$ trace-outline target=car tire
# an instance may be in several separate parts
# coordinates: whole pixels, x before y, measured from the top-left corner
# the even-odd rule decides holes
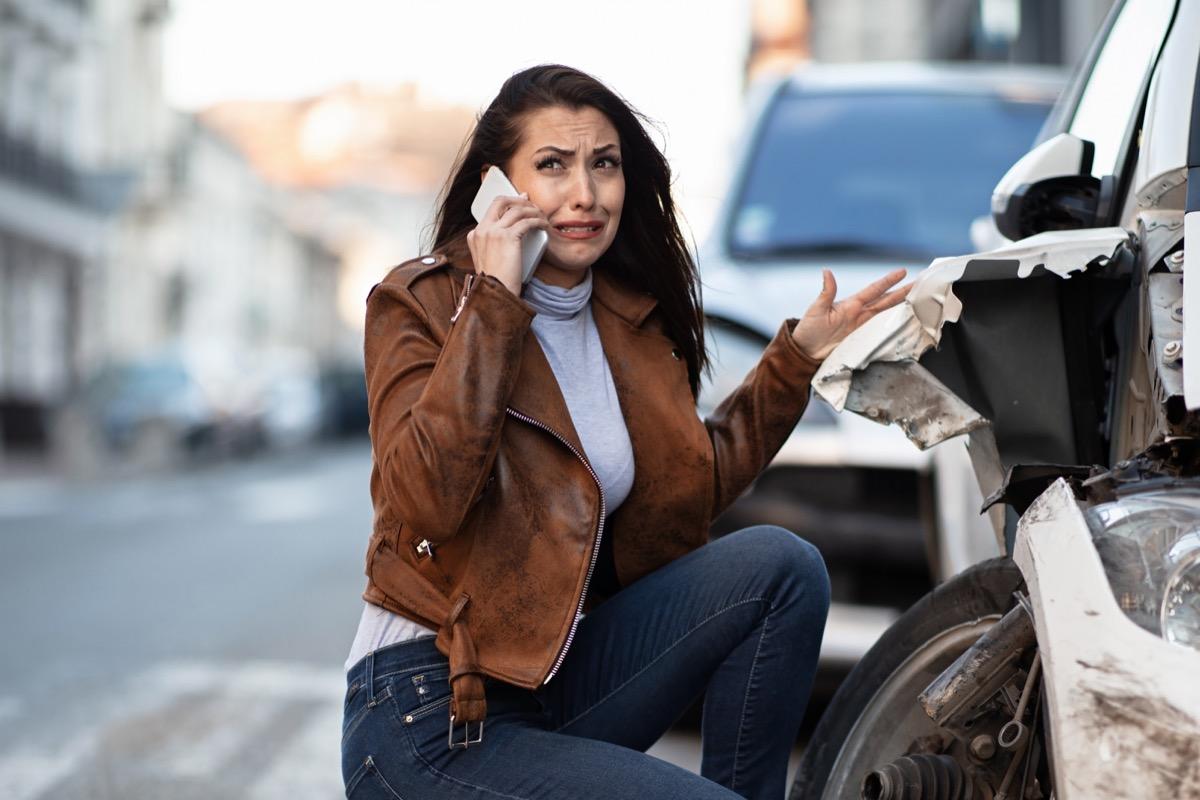
[[[1024,582],[1015,562],[1002,557],[979,563],[933,590],[905,612],[861,659],[838,690],[816,728],[798,766],[788,800],[837,800],[862,797],[862,782],[867,773],[906,752],[904,743],[910,734],[919,735],[921,728],[934,726],[917,703],[917,695],[1015,603],[1014,594]]]

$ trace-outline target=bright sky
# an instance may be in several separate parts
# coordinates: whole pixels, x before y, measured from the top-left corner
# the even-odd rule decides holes
[[[224,99],[273,99],[308,95],[349,80],[377,83],[416,81],[426,95],[479,108],[488,102],[508,74],[537,63],[560,62],[582,69],[602,79],[650,117],[659,121],[666,135],[666,151],[677,177],[677,197],[698,237],[706,230],[726,178],[732,140],[741,126],[742,69],[749,40],[749,0],[606,0],[602,3],[475,0],[174,0],[167,52],[167,93],[172,104],[190,110]]]

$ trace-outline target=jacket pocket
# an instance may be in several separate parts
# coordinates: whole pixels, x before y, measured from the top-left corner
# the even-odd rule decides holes
[[[405,553],[409,562],[427,579],[444,591],[448,590],[452,582],[449,576],[438,562],[440,549],[450,544],[439,545],[417,536],[401,522],[396,530],[395,539],[398,552]]]

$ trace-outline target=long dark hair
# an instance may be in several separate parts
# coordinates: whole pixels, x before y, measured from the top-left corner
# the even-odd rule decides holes
[[[696,267],[680,229],[670,190],[671,176],[669,165],[644,128],[647,119],[598,80],[582,72],[562,65],[539,65],[512,75],[480,116],[445,187],[434,222],[435,236],[432,250],[443,250],[462,248],[466,234],[476,225],[469,208],[480,185],[483,165],[507,165],[518,147],[523,119],[530,112],[551,106],[592,107],[605,114],[619,134],[626,191],[621,220],[614,241],[596,265],[632,288],[653,294],[664,317],[666,332],[678,346],[686,362],[693,396],[698,393],[700,378],[708,365],[704,344],[702,304]]]

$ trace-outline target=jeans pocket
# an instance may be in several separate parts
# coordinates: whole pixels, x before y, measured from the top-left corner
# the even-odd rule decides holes
[[[406,736],[413,755],[428,766],[436,770],[444,770],[450,758],[463,751],[449,749],[450,723],[450,705],[451,697],[447,695],[441,699],[401,715],[400,722]],[[462,730],[459,726],[458,733],[462,736]]]
[[[398,793],[393,786],[380,771],[372,755],[367,755],[362,763],[345,783],[346,798],[362,798],[362,800],[404,800],[403,796]]]
[[[404,686],[397,686],[397,695],[402,705],[414,708],[418,708],[438,702],[449,696],[452,690],[449,681],[449,667],[425,670],[402,679]]]
[[[439,699],[422,706],[417,707],[409,710],[400,712],[400,722],[406,726],[410,726],[423,719],[435,713],[440,709],[445,709],[447,716],[451,698],[450,694],[447,694]]]

